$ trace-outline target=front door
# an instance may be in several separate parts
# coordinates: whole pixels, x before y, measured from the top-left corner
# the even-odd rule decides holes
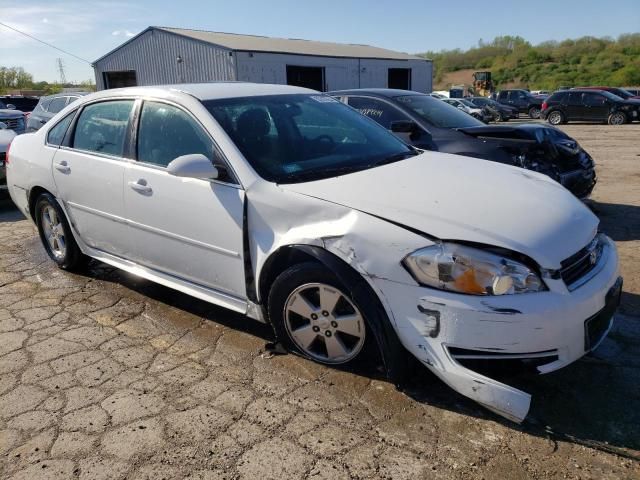
[[[587,115],[589,120],[599,121],[603,121],[607,119],[609,110],[609,106],[606,98],[602,94],[595,92],[585,92],[583,95],[583,101]]]
[[[177,157],[188,154],[202,153],[212,160],[219,157],[208,134],[190,114],[176,106],[154,101],[144,101],[140,115],[137,143],[137,162],[129,162],[125,173],[124,198],[135,260],[141,264],[184,280],[240,298],[246,298],[243,257],[243,215],[244,191],[229,177],[218,181],[176,177],[167,172],[166,166]]]
[[[91,247],[113,254],[126,257],[129,253],[124,218],[123,193],[123,180],[126,161],[123,158],[128,128],[134,100],[117,100],[90,104],[84,107],[81,111],[68,146],[62,146],[56,152],[53,159],[53,174],[59,197],[65,207],[73,225],[83,241]]]

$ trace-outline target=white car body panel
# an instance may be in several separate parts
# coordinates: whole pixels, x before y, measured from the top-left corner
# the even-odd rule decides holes
[[[339,177],[300,184],[278,185],[261,179],[198,99],[285,93],[310,93],[295,87],[243,84],[208,84],[165,87],[133,88],[90,95],[71,105],[35,134],[22,135],[14,141],[8,173],[9,190],[16,205],[29,216],[28,194],[35,186],[53,193],[71,220],[81,251],[96,259],[186,293],[262,320],[261,310],[251,300],[245,270],[249,266],[257,285],[271,256],[284,246],[311,245],[330,252],[358,272],[376,293],[404,347],[454,389],[513,421],[522,421],[529,410],[530,395],[464,367],[449,354],[449,346],[515,355],[554,350],[558,360],[540,367],[541,372],[553,371],[584,355],[584,322],[603,308],[607,293],[618,278],[617,254],[613,242],[608,242],[595,275],[573,292],[560,279],[545,278],[548,292],[498,296],[471,296],[420,287],[400,263],[407,254],[442,240],[462,241],[505,248],[531,257],[542,269],[557,270],[562,261],[588,244],[597,231],[598,219],[564,188],[540,174],[495,163],[430,152],[404,161]],[[65,114],[89,101],[119,96],[159,99],[177,103],[192,113],[209,132],[229,162],[240,184],[234,187],[220,182],[173,177],[161,168],[151,168],[131,160],[123,160],[122,213],[114,212],[110,224],[123,227],[128,244],[119,255],[109,248],[108,232],[95,237],[98,226],[84,227],[70,199],[87,185],[59,187],[65,182],[54,170],[53,148],[44,146],[47,133]],[[98,192],[97,171],[83,173],[78,182],[93,182],[95,199],[89,198],[88,186],[81,200],[100,210],[107,210],[105,192]],[[158,196],[146,197],[127,185],[143,177]],[[257,290],[258,304],[265,301]]]

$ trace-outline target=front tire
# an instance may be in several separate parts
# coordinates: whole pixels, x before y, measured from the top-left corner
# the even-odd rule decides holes
[[[611,125],[621,125],[627,123],[627,119],[626,115],[622,112],[613,112],[608,118],[608,124]]]
[[[269,317],[278,338],[288,349],[298,352],[303,356],[320,363],[333,365],[353,362],[363,353],[367,336],[366,322],[361,309],[356,303],[347,289],[330,269],[319,263],[308,262],[292,266],[279,275],[274,282],[269,294],[268,307]]]
[[[62,269],[71,271],[78,270],[86,265],[88,258],[80,250],[74,238],[69,224],[64,213],[58,203],[52,195],[48,193],[43,193],[37,198],[34,213],[36,223],[42,244],[50,258]]]
[[[553,125],[559,125],[564,123],[565,121],[564,115],[559,111],[555,110],[550,113],[549,114],[547,118],[548,122]]]
[[[540,117],[541,112],[540,108],[536,107],[531,107],[528,112],[529,117],[532,119],[539,119]]]

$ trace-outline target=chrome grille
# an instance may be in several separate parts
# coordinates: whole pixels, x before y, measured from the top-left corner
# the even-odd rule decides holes
[[[561,268],[560,273],[562,278],[566,285],[570,288],[596,267],[602,254],[603,246],[600,235],[597,235],[588,245],[570,257],[561,262]]]
[[[0,122],[2,122],[7,125],[8,129],[10,129],[16,131],[22,131],[24,128],[24,118],[20,117],[21,118],[5,119],[0,118]]]

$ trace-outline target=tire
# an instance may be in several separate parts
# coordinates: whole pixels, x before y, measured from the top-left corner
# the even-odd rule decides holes
[[[319,263],[307,262],[291,266],[278,276],[271,287],[268,300],[268,314],[278,339],[286,348],[314,361],[325,364],[334,365],[350,363],[361,357],[368,339],[366,321],[362,313],[363,309],[357,306],[350,293],[331,270]]]
[[[565,119],[563,113],[557,110],[553,110],[555,111],[550,112],[548,116],[547,117],[547,121],[552,125],[559,125],[565,123]]]
[[[80,250],[73,236],[71,229],[64,213],[55,199],[50,193],[43,193],[37,198],[34,213],[36,223],[42,244],[50,258],[57,264],[59,268],[70,271],[76,271],[82,269],[88,262],[88,258]]]
[[[615,112],[608,116],[608,124],[611,125],[621,125],[627,123],[627,119],[626,115],[622,112]]]
[[[505,121],[504,117],[501,112],[497,112],[495,116],[495,121],[498,122],[503,122]]]
[[[536,106],[532,107],[528,110],[528,114],[531,119],[536,119],[540,118],[541,111],[539,107],[534,107]]]

